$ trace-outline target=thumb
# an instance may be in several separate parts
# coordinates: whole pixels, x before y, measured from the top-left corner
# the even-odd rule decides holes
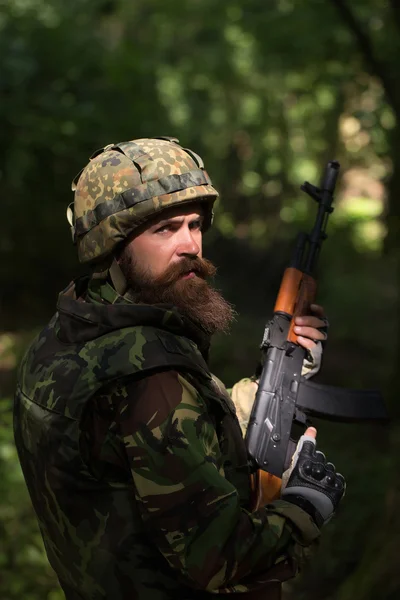
[[[317,430],[313,427],[308,427],[304,434],[305,436],[313,438],[315,441],[317,434]]]
[[[306,455],[311,455],[315,449],[316,445],[316,438],[317,432],[314,427],[308,427],[304,434],[300,438],[296,450],[294,457],[296,457],[296,461],[299,454],[302,453]]]
[[[305,442],[311,442],[312,445],[316,446],[316,438],[317,432],[314,427],[308,427],[305,432],[300,438],[298,442],[294,453],[292,457],[290,467],[283,473],[282,480],[282,490],[284,489],[295,466],[297,462],[299,454],[302,450]],[[312,448],[307,447],[306,453],[312,453]]]

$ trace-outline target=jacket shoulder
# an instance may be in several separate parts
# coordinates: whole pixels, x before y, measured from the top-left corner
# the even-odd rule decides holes
[[[34,402],[53,411],[75,418],[79,418],[86,401],[105,386],[116,380],[128,377],[133,378],[140,378],[155,372],[168,369],[183,370],[209,378],[208,367],[194,342],[186,338],[152,326],[134,326],[111,331],[99,337],[79,344],[64,343],[58,338],[56,322],[54,320],[34,341],[25,356],[20,369],[19,386],[21,391]]]

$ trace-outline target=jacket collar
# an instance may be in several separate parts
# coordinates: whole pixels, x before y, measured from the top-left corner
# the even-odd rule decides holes
[[[207,359],[210,343],[210,336],[191,320],[180,313],[176,306],[164,304],[155,305],[135,304],[129,295],[120,296],[107,281],[100,282],[84,277],[71,282],[67,288],[59,294],[57,306],[59,317],[59,338],[66,343],[81,343],[95,339],[103,335],[122,328],[137,326],[153,326],[190,339],[197,345],[204,358]]]

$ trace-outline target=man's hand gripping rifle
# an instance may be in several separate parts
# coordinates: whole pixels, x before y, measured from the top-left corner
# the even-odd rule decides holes
[[[387,416],[381,395],[378,391],[367,391],[349,390],[312,383],[301,376],[303,362],[307,351],[297,343],[297,337],[293,330],[295,317],[310,314],[310,306],[316,299],[316,282],[314,275],[322,243],[326,238],[327,219],[332,212],[333,195],[340,166],[337,161],[328,162],[320,189],[306,181],[300,188],[317,202],[318,208],[316,220],[311,232],[299,234],[291,264],[285,271],[274,309],[273,318],[266,326],[261,347],[262,355],[262,371],[246,434],[246,441],[255,483],[253,509],[279,496],[282,474],[288,468],[298,440],[310,422],[310,417],[314,416],[334,421],[355,422],[370,420],[385,420]]]

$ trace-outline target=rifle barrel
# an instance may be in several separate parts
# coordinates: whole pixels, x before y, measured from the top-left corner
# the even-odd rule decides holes
[[[313,188],[312,193],[309,186],[304,186],[304,191],[313,197],[318,203],[318,210],[314,226],[308,237],[309,242],[304,271],[309,274],[313,274],[319,255],[320,250],[322,243],[327,237],[325,230],[327,225],[328,217],[333,211],[332,205],[333,199],[333,195],[340,167],[339,161],[330,161],[326,167],[320,188]]]

